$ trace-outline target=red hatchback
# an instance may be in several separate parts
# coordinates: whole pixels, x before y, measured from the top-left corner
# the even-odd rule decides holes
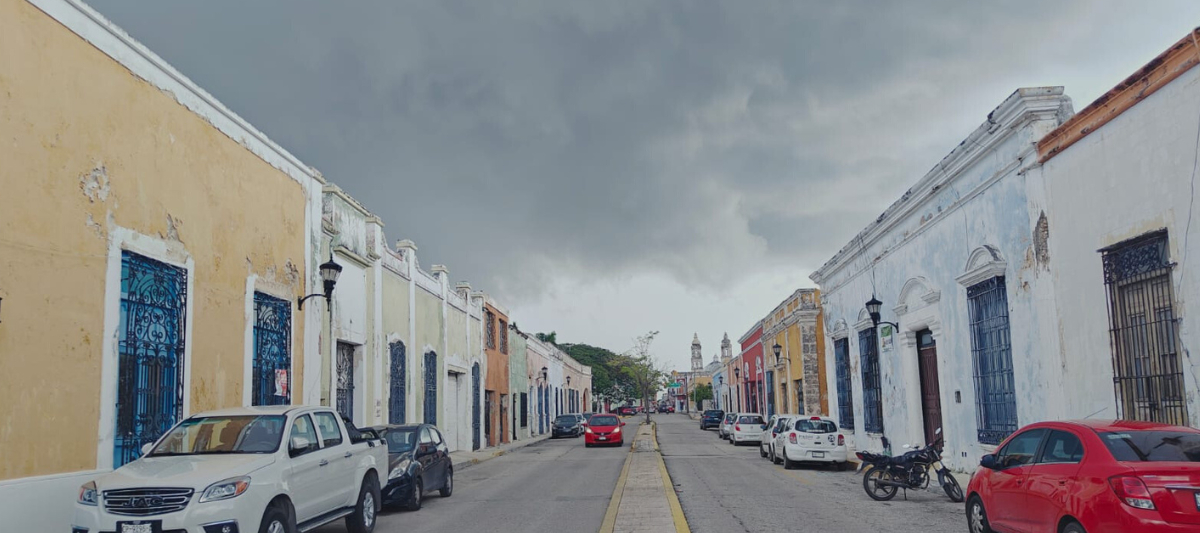
[[[625,426],[625,422],[619,420],[616,415],[608,414],[595,414],[585,424],[585,446],[589,447],[600,444],[614,444],[618,446],[623,445],[623,434],[621,427]]]
[[[1137,532],[1142,533],[1200,531],[1200,429],[1145,422],[1084,420],[1034,423],[1008,437],[993,455],[986,455],[969,483],[966,510],[970,530],[974,533],[998,532],[1095,533]]]

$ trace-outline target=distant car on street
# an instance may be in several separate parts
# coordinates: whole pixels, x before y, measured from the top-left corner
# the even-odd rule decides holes
[[[668,405],[659,410],[661,412],[674,414],[676,410],[674,406]]]
[[[700,429],[706,430],[712,427],[719,427],[725,415],[724,411],[715,409],[703,411],[700,422]]]
[[[1170,533],[1200,530],[1200,429],[1148,422],[1083,420],[1035,423],[1020,429],[1002,442],[995,454],[984,455],[967,488],[966,516],[971,532],[1056,531],[1063,533],[1106,532]]]
[[[807,417],[799,416],[789,420],[783,430],[775,436],[775,463],[782,462],[785,469],[791,469],[799,463],[810,462],[832,464],[840,470],[845,469],[848,454],[845,436],[839,430],[836,422],[828,417],[813,416]]]
[[[585,447],[591,447],[597,445],[613,445],[622,446],[624,441],[621,428],[627,424],[614,415],[599,414],[591,417],[586,423],[584,436],[585,440]]]
[[[761,438],[765,422],[760,414],[756,413],[739,413],[734,421],[730,431],[729,432],[730,436],[729,440],[732,445],[739,445],[752,442],[758,444]]]
[[[762,434],[760,442],[760,457],[769,458],[774,464],[776,455],[774,448],[776,436],[783,431],[789,421],[799,415],[792,414],[777,414],[770,417]]]
[[[440,432],[435,426],[427,424],[375,426],[371,429],[387,442],[389,461],[388,479],[382,494],[384,504],[403,506],[410,510],[418,510],[422,506],[424,493],[430,490],[439,490],[442,497],[450,497],[453,490],[453,467],[447,446]]]
[[[583,422],[581,416],[576,414],[564,414],[557,416],[552,425],[551,438],[566,437],[578,437],[584,433]]]
[[[718,436],[726,440],[728,438],[735,420],[737,419],[738,413],[726,413],[723,420],[718,429]]]
[[[615,414],[622,416],[632,416],[638,413],[635,407],[629,406],[621,406],[616,409]]]

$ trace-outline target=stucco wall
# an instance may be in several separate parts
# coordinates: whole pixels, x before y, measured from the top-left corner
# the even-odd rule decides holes
[[[1116,417],[1108,310],[1100,249],[1155,230],[1167,228],[1170,260],[1178,264],[1171,272],[1182,353],[1179,359],[1183,372],[1190,425],[1200,424],[1199,368],[1191,356],[1200,322],[1200,313],[1194,312],[1200,269],[1189,266],[1187,223],[1194,206],[1192,184],[1196,150],[1197,118],[1200,114],[1200,69],[1193,68],[1044,164],[1042,170],[1046,191],[1046,213],[1049,231],[1047,267],[1062,311],[1053,327],[1062,332],[1061,351],[1044,353],[1048,365],[1061,366],[1067,395],[1056,389],[1046,415]]]
[[[95,469],[111,451],[97,450],[99,434],[112,429],[96,427],[110,406],[100,404],[104,347],[116,342],[105,338],[106,292],[120,290],[108,284],[115,232],[124,230],[165,253],[161,259],[191,265],[190,307],[189,412],[242,404],[246,291],[248,275],[280,285],[289,299],[301,293],[305,274],[306,194],[303,185],[275,168],[26,2],[3,2],[0,9],[0,128],[8,142],[0,143],[0,176],[5,192],[0,195],[0,287],[4,313],[0,318],[0,452],[0,479]],[[294,382],[302,381],[303,314],[295,312],[292,333]]]
[[[443,319],[441,298],[418,286],[415,291],[416,333],[413,345],[415,363],[411,369],[415,372],[412,383],[419,391],[415,397],[419,400],[414,404],[410,421],[421,421],[424,417],[424,394],[425,388],[424,365],[425,353],[432,351],[437,353],[439,362],[443,357]],[[443,392],[440,376],[444,370],[438,368],[438,395]],[[421,272],[416,272],[417,276],[425,275]],[[438,424],[444,421],[439,417]]]
[[[530,436],[529,425],[529,411],[526,412],[525,422],[521,423],[520,410],[520,394],[527,394],[527,408],[533,400],[529,395],[529,380],[528,376],[531,372],[528,367],[527,352],[527,344],[524,335],[516,331],[510,331],[509,344],[509,389],[514,399],[511,409],[516,415],[518,421],[512,429],[512,434],[519,438],[525,438]]]
[[[407,266],[397,262],[394,266],[397,270],[387,267],[383,269],[381,292],[384,303],[382,317],[381,331],[386,341],[385,348],[384,373],[385,408],[383,416],[385,420],[389,419],[391,393],[393,385],[391,381],[391,360],[388,352],[391,342],[403,342],[405,349],[405,421],[413,421],[415,389],[415,358],[418,351],[414,350],[410,330],[410,288],[411,282],[397,271]]]
[[[1023,158],[1029,159],[1033,142],[1060,122],[1053,109],[1065,98],[1035,94],[1028,100],[1016,94],[1000,107],[1012,115],[1013,125],[986,123],[970,143],[964,143],[921,183],[938,185],[911,192],[894,205],[893,218],[882,217],[875,224],[893,224],[875,238],[874,224],[863,232],[872,236],[863,249],[853,244],[812,277],[821,284],[826,337],[826,366],[833,368],[834,338],[848,337],[856,429],[854,443],[858,449],[880,449],[880,436],[865,432],[858,330],[871,326],[863,305],[874,294],[884,303],[882,321],[899,321],[900,331],[889,350],[880,339],[884,433],[898,450],[900,444],[925,442],[914,332],[930,328],[936,341],[945,454],[948,464],[961,469],[973,468],[982,454],[994,448],[978,443],[972,356],[966,290],[956,279],[965,272],[970,255],[984,245],[992,246],[1007,261],[1006,280],[1018,421],[1020,425],[1045,418],[1050,389],[1060,387],[1055,365],[1043,355],[1055,349],[1055,339],[1039,336],[1039,323],[1054,315],[1041,271],[1027,258],[1033,258],[1033,225],[1029,211],[1041,184],[1030,185],[1020,171]],[[836,412],[837,398],[835,372],[826,373],[829,409]],[[1040,113],[1027,112],[1027,105],[1039,106]],[[999,110],[991,115],[1004,121]]]

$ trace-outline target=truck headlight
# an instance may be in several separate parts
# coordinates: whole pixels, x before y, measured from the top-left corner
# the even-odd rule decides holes
[[[247,491],[250,485],[251,478],[247,476],[240,476],[242,477],[231,478],[221,481],[215,483],[206,488],[199,499],[199,503],[203,503],[228,499],[233,498],[242,494]]]
[[[407,470],[411,464],[411,459],[404,459],[391,471],[388,477],[389,481],[400,477],[407,473]]]
[[[84,505],[94,506],[98,506],[98,492],[94,481],[90,481],[80,487],[77,502]]]

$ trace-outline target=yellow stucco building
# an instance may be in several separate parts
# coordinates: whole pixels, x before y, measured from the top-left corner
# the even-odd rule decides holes
[[[769,412],[814,415],[828,415],[828,405],[822,322],[819,289],[798,289],[776,307],[762,321],[763,331],[764,358],[767,369],[767,382],[771,390],[767,391]],[[779,346],[779,358],[774,355],[774,346]]]
[[[316,403],[318,390],[306,390],[304,353],[314,353],[325,305],[318,299],[296,310],[296,297],[321,290],[316,271],[319,234],[322,178],[87,6],[66,0],[0,0],[0,185],[0,513],[9,531],[66,531],[75,489],[85,480],[129,461],[178,419],[203,410],[256,403]]]

